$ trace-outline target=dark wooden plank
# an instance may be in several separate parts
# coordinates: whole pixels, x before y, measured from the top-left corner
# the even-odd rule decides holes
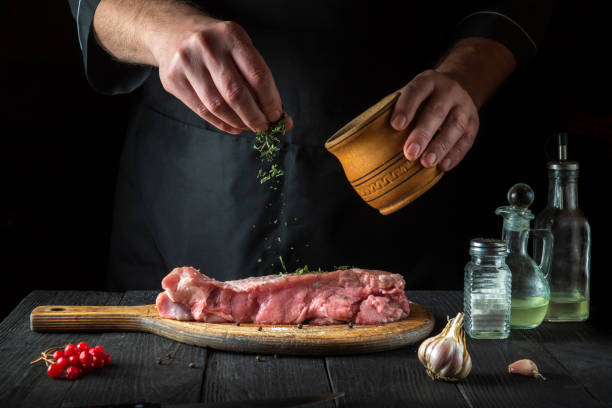
[[[416,357],[417,345],[390,352],[348,357],[313,358],[264,356],[258,361],[254,355],[220,352],[209,352],[205,349],[181,344],[153,335],[138,333],[35,333],[29,330],[29,313],[36,306],[46,304],[132,305],[151,303],[157,292],[133,292],[126,294],[95,292],[53,292],[37,291],[29,295],[0,324],[0,350],[6,358],[0,376],[0,400],[3,406],[67,407],[82,404],[132,402],[138,401],[169,402],[219,401],[317,394],[343,390],[347,396],[337,404],[343,406],[479,406],[600,406],[611,403],[609,382],[611,366],[609,334],[588,324],[545,324],[534,330],[512,332],[510,339],[502,341],[468,339],[468,347],[475,365],[468,378],[456,384],[431,381]],[[31,367],[27,364],[44,348],[79,341],[103,345],[113,356],[113,366],[92,373],[75,382],[52,380],[46,376],[43,364]],[[408,292],[410,299],[429,308],[436,317],[435,334],[441,330],[447,315],[452,316],[462,308],[462,295],[458,292]],[[506,374],[506,364],[521,358],[530,358],[538,364],[547,381]],[[162,357],[164,365],[156,364],[156,357]],[[192,360],[196,368],[187,367]]]
[[[85,377],[75,382],[74,386],[65,397],[63,406],[68,407],[89,404],[109,404],[143,402],[168,403],[178,403],[199,402],[200,392],[207,355],[207,349],[183,344],[158,336],[150,334],[129,332],[109,332],[101,335],[100,342],[113,357],[112,366],[104,368],[94,375]],[[125,294],[119,305],[137,305],[154,303],[158,291],[132,291]],[[162,358],[162,364],[157,363],[158,358]],[[189,367],[190,362],[195,364],[194,368]]]
[[[425,370],[418,360],[417,355],[418,343],[395,351],[348,357],[326,357],[326,362],[334,392],[343,390],[346,395],[339,405],[342,407],[363,406],[392,407],[401,406],[443,406],[464,407],[468,406],[461,393],[453,383],[434,382],[426,375]],[[433,333],[438,333],[443,326],[447,315],[454,315],[460,310],[456,307],[454,298],[450,299],[447,292],[429,292],[427,296],[414,292],[407,292],[409,299],[426,307],[435,315],[436,323]]]
[[[519,406],[524,407],[567,407],[569,401],[576,406],[587,407],[600,405],[584,388],[580,382],[576,381],[557,360],[546,358],[547,353],[541,345],[527,334],[539,330],[513,330],[508,340],[478,340],[467,338],[468,349],[472,358],[473,367],[469,376],[456,384],[470,406],[475,407]],[[523,358],[528,358],[534,360],[546,377],[546,381],[507,374],[507,364]],[[453,292],[445,295],[437,302],[439,306],[448,305],[439,309],[442,313],[451,315],[462,308],[462,292]],[[416,298],[423,294],[415,294]],[[422,303],[426,306],[430,303]]]
[[[612,406],[612,388],[609,381],[612,377],[612,336],[610,332],[589,322],[579,323],[545,323],[535,330],[526,331],[525,335],[542,345],[550,354],[550,358],[554,359],[564,366],[569,374],[577,381],[583,384],[587,391],[595,398],[608,406]]]
[[[257,355],[215,351],[210,352],[202,393],[202,401],[217,401],[274,398],[308,395],[316,395],[329,393],[330,389],[324,364],[322,358],[287,356],[260,355],[258,360]],[[323,407],[334,407],[333,401],[316,405]]]
[[[430,381],[416,357],[417,345],[389,353],[382,353],[358,360],[335,357],[327,360],[334,391],[343,390],[347,393],[346,406],[374,403],[376,398],[386,395],[380,406],[397,406],[409,403],[426,406],[450,406],[491,407],[516,406],[535,407],[542,406],[553,407],[574,404],[578,406],[602,406],[585,389],[583,384],[569,373],[567,369],[554,358],[547,358],[551,355],[526,331],[513,331],[509,340],[482,340],[466,339],[473,364],[472,372],[466,379],[454,384]],[[431,309],[437,321],[433,334],[438,333],[444,325],[447,316],[453,316],[462,309],[462,292],[408,292],[408,298]],[[529,358],[535,361],[548,379],[547,381],[511,375],[506,372],[508,363],[522,358]]]
[[[46,369],[44,363],[40,363],[30,366],[29,362],[37,358],[42,350],[54,346],[58,346],[81,340],[96,344],[100,342],[101,334],[97,333],[39,333],[31,332],[29,328],[29,314],[34,307],[50,303],[106,305],[117,304],[123,295],[116,293],[94,292],[67,292],[35,291],[28,295],[3,321],[0,325],[0,353],[5,357],[0,374],[0,399],[3,407],[58,407],[66,395],[70,393],[75,383],[67,380],[53,380],[46,375]]]
[[[586,392],[583,385],[574,379],[558,361],[549,357],[543,347],[535,342],[528,339],[521,333],[511,332],[509,340],[479,340],[470,342],[470,351],[474,366],[471,374],[465,380],[458,384],[474,407],[510,406],[533,407],[567,407],[571,402],[572,406],[589,407],[601,405]],[[524,358],[533,360],[547,380],[543,380],[507,374],[506,370],[509,363]]]

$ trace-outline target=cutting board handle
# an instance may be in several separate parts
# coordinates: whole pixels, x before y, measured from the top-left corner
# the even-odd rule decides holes
[[[30,328],[34,331],[142,331],[144,318],[157,315],[157,311],[154,305],[124,306],[82,306],[60,305],[47,305],[36,307],[30,314]]]

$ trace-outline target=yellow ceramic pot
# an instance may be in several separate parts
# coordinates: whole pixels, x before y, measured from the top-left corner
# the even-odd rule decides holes
[[[436,167],[426,169],[417,161],[408,161],[403,154],[403,147],[411,127],[399,132],[390,126],[390,117],[394,104],[399,96],[399,92],[387,96],[351,121],[334,134],[325,144],[326,149],[338,158],[351,185],[366,203],[379,210],[381,214],[386,215],[394,212],[416,199],[436,183],[444,173]]]

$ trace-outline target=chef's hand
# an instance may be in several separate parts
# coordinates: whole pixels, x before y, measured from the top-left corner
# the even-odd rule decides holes
[[[235,22],[217,20],[207,16],[198,16],[193,18],[179,20],[172,30],[168,30],[164,35],[155,37],[151,49],[159,68],[160,79],[165,89],[179,99],[193,111],[216,127],[229,133],[238,134],[245,130],[260,131],[266,130],[271,122],[280,119],[283,110],[280,96],[271,71],[243,28]],[[287,128],[291,128],[291,119],[287,118]]]
[[[163,87],[204,119],[221,130],[236,134],[248,129],[258,131],[268,129],[268,123],[280,119],[282,108],[281,99],[271,72],[244,29],[234,22],[220,21],[209,16],[201,10],[181,0],[101,0],[96,9],[93,20],[94,36],[103,48],[120,61],[157,66]],[[292,126],[291,118],[286,117],[287,130]]]
[[[428,70],[418,75],[400,90],[400,94],[391,117],[391,126],[398,131],[411,127],[404,146],[404,154],[408,160],[419,160],[423,166],[429,168],[437,165],[442,171],[449,171],[463,159],[474,143],[479,127],[479,119],[478,110],[515,68],[516,64],[514,57],[506,47],[495,41],[483,38],[467,38],[457,43],[435,70]]]
[[[470,149],[475,139],[479,126],[478,110],[469,94],[455,79],[431,69],[418,75],[405,86],[401,90],[392,115],[391,124],[397,130],[405,130],[409,124],[414,124],[404,145],[404,154],[408,160],[416,160],[420,158],[421,165],[428,168],[438,165],[441,170],[448,171],[458,164]]]

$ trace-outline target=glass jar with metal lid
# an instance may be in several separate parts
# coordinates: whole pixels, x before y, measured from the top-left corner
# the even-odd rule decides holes
[[[464,286],[464,327],[469,336],[474,338],[491,339],[500,339],[507,338],[510,332],[511,288],[512,277],[511,272],[505,261],[507,254],[507,244],[504,240],[485,238],[477,238],[470,241],[470,250],[471,260],[465,265]]]

